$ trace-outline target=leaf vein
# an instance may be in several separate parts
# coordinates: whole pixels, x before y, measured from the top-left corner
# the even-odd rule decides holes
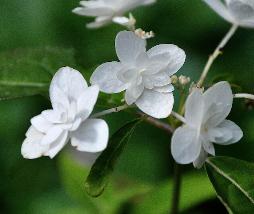
[[[254,204],[254,199],[248,194],[249,193],[245,191],[235,180],[221,170],[214,164],[209,160],[207,160],[207,163],[211,165],[217,173],[218,173],[227,179],[234,185],[249,199],[252,204]]]
[[[3,86],[7,86],[22,87],[36,87],[43,88],[48,86],[48,83],[44,83],[28,82],[23,82],[7,81],[0,81],[0,85]]]
[[[234,214],[230,207],[229,206],[218,193],[217,196],[218,198],[227,210],[229,214]]]

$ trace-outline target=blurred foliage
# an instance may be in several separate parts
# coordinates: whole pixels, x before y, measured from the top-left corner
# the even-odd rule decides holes
[[[193,207],[207,200],[214,199],[216,194],[211,184],[210,184],[204,171],[200,172],[196,172],[186,173],[183,178],[180,197],[180,211],[184,212]],[[161,214],[168,213],[171,207],[170,201],[172,201],[173,182],[171,181],[163,182],[155,187],[141,200],[134,206],[132,213],[136,214],[143,213],[149,214],[153,214],[155,209],[157,214]]]
[[[172,160],[169,149],[170,137],[164,132],[144,123],[136,129],[123,154],[120,158],[113,176],[131,182],[129,194],[120,185],[115,190],[107,189],[102,199],[92,199],[85,195],[84,184],[88,172],[87,168],[83,168],[87,163],[87,154],[79,153],[70,158],[63,152],[54,161],[43,158],[36,160],[24,160],[20,154],[20,148],[31,117],[50,107],[49,101],[41,96],[34,96],[10,100],[0,101],[0,162],[0,213],[39,214],[62,214],[97,213],[98,209],[105,209],[103,213],[144,213],[144,209],[151,209],[152,200],[157,201],[159,207],[164,211],[170,206],[170,182],[172,175]],[[58,67],[66,65],[73,66],[81,71],[88,81],[92,70],[102,62],[115,60],[114,40],[115,36],[122,28],[112,24],[99,30],[89,30],[85,28],[85,24],[90,19],[73,15],[70,11],[78,5],[79,0],[46,0],[42,1],[28,0],[0,0],[0,67],[6,78],[13,78],[17,75],[28,81],[32,74],[38,82],[48,83],[51,77],[48,73],[55,72]],[[213,12],[200,0],[185,1],[181,0],[160,0],[153,6],[136,9],[134,14],[138,21],[138,26],[156,32],[156,37],[149,41],[149,47],[159,43],[172,43],[176,44],[185,50],[187,55],[186,64],[180,72],[196,80],[200,74],[203,67],[209,55],[230,26]],[[240,29],[211,69],[208,81],[209,85],[213,80],[230,76],[230,81],[238,87],[232,88],[238,92],[245,92],[254,93],[253,83],[254,79],[254,32],[247,29]],[[217,154],[230,156],[254,162],[254,112],[250,105],[248,109],[244,100],[236,100],[230,117],[240,125],[245,134],[243,139],[240,143],[227,147],[216,147]],[[183,195],[183,210],[189,208],[188,202],[196,205],[212,197],[211,186],[204,175],[197,175],[192,170],[192,166],[183,166],[186,173],[183,183],[187,195]],[[133,118],[129,113],[120,113],[105,117],[110,127],[111,134],[125,123]],[[112,106],[120,102],[122,96],[110,96],[101,94],[99,104],[99,108],[105,108],[105,100]],[[83,161],[79,164],[70,162],[77,156],[82,156]],[[6,88],[0,85],[1,96],[6,97]],[[34,95],[33,89],[26,89],[28,95]],[[143,197],[131,198],[138,193],[142,193]],[[201,208],[206,214],[207,206]],[[209,191],[201,193],[201,188]],[[0,73],[0,82],[4,76]]]

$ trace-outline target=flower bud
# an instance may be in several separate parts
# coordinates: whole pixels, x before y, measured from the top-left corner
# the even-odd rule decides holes
[[[136,29],[135,32],[136,35],[143,39],[149,39],[154,37],[155,35],[153,31],[147,32],[143,30],[140,28],[138,29]]]
[[[177,79],[179,79],[179,83],[184,86],[184,85],[188,85],[186,84],[190,83],[190,77],[187,77],[182,75]]]
[[[171,76],[171,80],[172,84],[177,84],[178,82],[178,77],[176,75],[172,75],[174,76]]]

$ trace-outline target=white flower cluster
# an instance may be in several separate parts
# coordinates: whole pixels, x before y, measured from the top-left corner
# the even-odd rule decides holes
[[[233,95],[230,86],[227,82],[220,82],[209,88],[204,94],[201,89],[195,89],[189,96],[186,102],[186,106],[185,115],[186,123],[175,131],[172,138],[171,151],[174,158],[178,163],[185,164],[193,162],[195,167],[200,168],[206,160],[208,154],[215,156],[214,143],[221,145],[229,145],[237,142],[242,138],[243,134],[240,128],[234,123],[226,119],[231,110],[233,101]]]
[[[26,138],[22,146],[22,156],[31,159],[46,156],[53,158],[70,140],[72,145],[81,151],[92,152],[100,152],[106,148],[109,134],[108,127],[104,120],[89,117],[92,112],[100,91],[110,94],[124,92],[124,98],[127,105],[134,105],[148,115],[158,119],[166,118],[171,114],[174,103],[174,87],[171,83],[184,87],[190,83],[190,78],[182,75],[178,78],[175,74],[184,64],[186,57],[185,52],[174,44],[164,44],[158,45],[148,50],[146,48],[147,43],[146,39],[155,35],[135,29],[133,31],[122,31],[116,36],[115,43],[116,53],[119,61],[107,62],[99,66],[92,75],[90,81],[92,86],[88,87],[86,81],[78,71],[67,67],[60,69],[55,75],[50,86],[50,98],[53,109],[44,111],[39,115],[31,119],[31,126],[26,134]],[[184,118],[180,115],[175,117],[184,123],[181,127],[177,128],[172,137],[171,150],[174,159],[181,164],[193,163],[195,167],[200,168],[205,161],[208,155],[215,155],[214,144],[227,145],[238,142],[244,136],[241,130],[235,123],[226,119],[231,110],[233,102],[233,95],[229,82],[219,82],[204,92],[195,86],[186,101]],[[136,21],[134,17],[126,18],[121,16],[126,12],[139,6],[153,3],[157,0],[92,0],[79,2],[83,6],[73,10],[77,14],[96,17],[95,22],[89,24],[88,27],[100,27],[112,21],[128,26],[134,26]],[[233,24],[248,27],[254,27],[254,0],[227,0],[223,3],[219,0],[203,0],[220,15]]]
[[[109,134],[108,127],[105,121],[100,119],[89,119],[89,116],[92,112],[98,96],[99,90],[98,86],[93,86],[89,87],[81,74],[77,71],[68,67],[66,67],[59,70],[55,75],[50,86],[50,98],[53,109],[44,111],[39,115],[31,119],[32,124],[26,134],[26,138],[22,146],[21,151],[23,156],[28,159],[32,159],[44,156],[48,156],[52,159],[71,139],[71,144],[80,151],[93,152],[98,152],[102,151],[106,148]]]
[[[98,67],[93,74],[91,78],[91,83],[99,85],[101,91],[108,93],[117,93],[125,91],[125,100],[128,105],[136,104],[140,109],[147,114],[156,118],[165,118],[169,116],[172,110],[174,101],[173,92],[174,88],[171,82],[171,76],[177,72],[183,65],[185,61],[185,54],[183,50],[174,45],[166,44],[156,46],[147,51],[146,50],[146,40],[139,37],[134,33],[129,31],[123,31],[117,35],[115,44],[116,48],[116,52],[120,62],[108,62]]]

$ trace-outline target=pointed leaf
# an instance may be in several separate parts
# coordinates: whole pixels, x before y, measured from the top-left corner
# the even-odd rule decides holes
[[[108,182],[109,177],[112,173],[117,160],[121,154],[126,144],[127,144],[131,137],[136,126],[139,122],[141,120],[135,120],[133,121],[128,123],[120,129],[113,135],[109,141],[109,144],[107,148],[98,158],[92,167],[90,173],[87,178],[85,185],[85,188],[88,194],[94,197],[96,197],[100,196],[103,192]]]
[[[210,179],[218,195],[218,197],[227,209],[229,213],[245,214],[249,214],[254,213],[254,164],[244,161],[233,158],[225,157],[217,157],[213,158],[209,158],[206,163],[206,169]]]

